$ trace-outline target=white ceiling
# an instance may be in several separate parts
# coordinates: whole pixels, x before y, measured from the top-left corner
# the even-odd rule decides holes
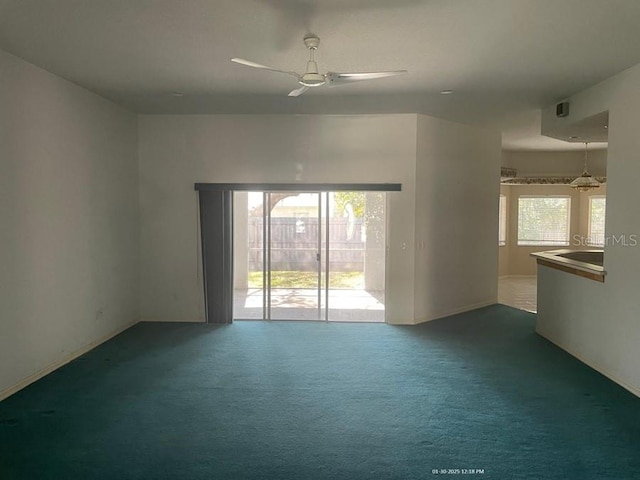
[[[640,62],[640,0],[0,0],[0,48],[113,100],[134,111],[144,113],[422,113],[458,121],[497,126],[504,131],[505,149],[560,149],[573,147],[560,141],[540,137],[537,111]],[[364,71],[408,69],[407,75],[334,88],[319,88],[295,99],[286,96],[296,85],[293,77],[234,64],[229,58],[240,57],[286,70],[304,70],[307,54],[301,38],[311,31],[322,38],[316,58],[321,71]],[[439,95],[442,89],[454,89],[453,95]],[[175,91],[185,92],[181,98],[170,94]]]

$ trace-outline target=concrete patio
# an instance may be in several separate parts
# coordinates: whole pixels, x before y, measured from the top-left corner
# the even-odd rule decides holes
[[[344,322],[372,322],[381,323],[385,321],[384,300],[383,292],[357,289],[329,289],[329,321]],[[318,309],[318,289],[274,288],[271,292],[271,320],[308,320],[312,321],[325,320],[325,291],[321,289],[321,309]],[[250,289],[234,289],[234,320],[248,320],[263,319],[263,290],[259,288]]]

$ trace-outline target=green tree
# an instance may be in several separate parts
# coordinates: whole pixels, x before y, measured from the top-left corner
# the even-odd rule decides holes
[[[337,215],[345,215],[346,211],[346,205],[351,204],[356,218],[363,218],[365,210],[365,192],[337,192],[334,194],[335,204],[335,211]]]

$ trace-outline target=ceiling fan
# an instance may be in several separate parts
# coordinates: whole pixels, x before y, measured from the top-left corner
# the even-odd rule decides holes
[[[231,61],[247,66],[286,74],[296,78],[301,87],[290,92],[288,96],[296,97],[304,93],[306,90],[324,85],[333,86],[343,85],[359,81],[389,77],[407,73],[407,70],[388,71],[359,73],[344,73],[328,72],[324,74],[318,73],[317,63],[315,62],[314,53],[318,48],[320,40],[316,35],[308,34],[303,39],[304,44],[310,53],[310,56],[305,73],[301,75],[292,71],[286,71],[273,68],[240,58],[232,58]]]

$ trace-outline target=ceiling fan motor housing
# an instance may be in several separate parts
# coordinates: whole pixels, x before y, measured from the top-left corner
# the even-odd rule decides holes
[[[325,84],[326,80],[324,75],[318,73],[318,69],[317,64],[314,59],[314,51],[319,47],[320,40],[315,34],[307,34],[303,39],[305,45],[310,51],[310,58],[307,64],[306,73],[300,77],[299,82],[301,85],[309,87],[316,87]]]
[[[316,73],[306,73],[300,78],[299,83],[302,85],[309,87],[315,87],[323,85],[326,81],[324,75]]]
[[[305,86],[312,87],[323,85],[326,81],[325,76],[318,73],[318,69],[316,61],[310,60],[307,65],[306,73],[300,77],[299,83]]]

